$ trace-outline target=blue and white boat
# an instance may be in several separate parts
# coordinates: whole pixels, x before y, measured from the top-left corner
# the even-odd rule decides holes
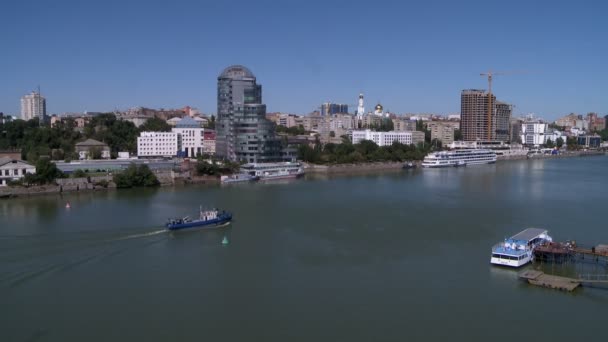
[[[203,211],[201,207],[198,219],[192,219],[189,217],[169,219],[165,227],[170,230],[177,230],[191,228],[213,228],[228,223],[232,220],[232,213],[223,210],[221,211],[217,209]]]
[[[491,261],[490,259],[491,264],[513,267],[517,268],[526,264],[532,260],[533,256],[533,251],[535,247],[546,242],[551,242],[552,238],[548,234],[548,230],[537,228],[529,228],[517,234],[496,245],[492,248]]]

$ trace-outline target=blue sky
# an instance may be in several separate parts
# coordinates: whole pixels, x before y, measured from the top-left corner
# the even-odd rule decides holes
[[[415,112],[451,113],[460,111],[460,90],[468,88],[487,88],[487,80],[478,74],[487,70],[518,72],[496,77],[493,88],[499,99],[516,105],[515,114],[534,112],[549,119],[571,112],[584,113],[594,111],[608,115],[608,19],[608,2],[596,1],[340,1],[79,1],[12,1],[0,5],[0,111],[15,114],[19,112],[19,98],[40,85],[50,113],[114,110],[137,106],[173,108],[191,105],[207,113],[216,112],[216,78],[223,68],[234,63],[249,66],[263,86],[263,98],[269,110],[306,114],[326,101],[355,104],[359,92],[365,93],[368,109],[380,101],[386,109],[396,113]]]

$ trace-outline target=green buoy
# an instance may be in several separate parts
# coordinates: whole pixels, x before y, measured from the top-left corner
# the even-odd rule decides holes
[[[222,241],[222,245],[226,246],[227,244],[228,246],[229,242],[226,236],[225,235]]]

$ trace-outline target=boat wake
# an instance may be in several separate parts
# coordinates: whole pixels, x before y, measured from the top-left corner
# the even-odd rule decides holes
[[[147,231],[127,234],[123,231],[118,235],[116,231],[106,232],[87,232],[71,233],[60,236],[41,236],[13,237],[15,248],[5,249],[0,252],[0,287],[5,286],[12,288],[23,285],[31,281],[74,269],[107,258],[165,241],[168,230],[164,229],[156,229],[151,231],[147,228]]]
[[[107,240],[107,242],[118,241],[133,239],[141,238],[146,237],[153,236],[161,234],[164,234],[169,232],[169,230],[165,229],[160,229],[162,230],[158,230],[144,233],[130,235]]]

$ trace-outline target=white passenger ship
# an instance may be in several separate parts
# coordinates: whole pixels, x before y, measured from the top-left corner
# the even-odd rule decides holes
[[[548,234],[548,230],[537,228],[529,228],[496,245],[492,249],[492,253],[490,261],[492,264],[513,267],[519,267],[524,265],[532,260],[533,252],[535,247],[546,242],[551,242],[552,238]]]
[[[241,166],[241,170],[252,176],[257,176],[261,180],[283,179],[296,178],[303,175],[304,173],[303,169],[300,163],[284,162],[286,163],[251,163]]]
[[[497,159],[496,153],[494,151],[486,149],[463,149],[461,150],[445,151],[429,153],[422,162],[422,167],[429,168],[451,167],[471,165],[482,164],[488,164],[495,163]]]

